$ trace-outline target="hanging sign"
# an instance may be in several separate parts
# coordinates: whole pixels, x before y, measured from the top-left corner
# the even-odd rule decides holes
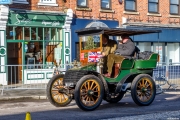
[[[10,12],[9,15],[8,19],[8,23],[7,23],[8,25],[21,26],[29,26],[34,27],[32,26],[48,27],[62,27],[64,25],[65,21],[65,15],[50,15],[44,14],[28,13],[24,13]]]
[[[3,4],[12,4],[12,0],[0,0],[0,5]]]

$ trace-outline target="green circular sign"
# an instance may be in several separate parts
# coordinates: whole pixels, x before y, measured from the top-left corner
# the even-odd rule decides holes
[[[70,52],[69,48],[66,48],[65,53],[67,54],[71,53]]]
[[[6,55],[6,48],[5,47],[1,47],[0,50],[0,56],[2,56]]]

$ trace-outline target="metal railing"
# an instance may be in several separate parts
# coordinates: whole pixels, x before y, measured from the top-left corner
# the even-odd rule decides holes
[[[52,78],[55,73],[53,72],[61,71],[61,73],[63,73],[68,69],[72,68],[73,65],[71,64],[65,64],[58,67],[56,67],[53,65],[34,64],[32,65],[0,65],[0,88],[1,94],[3,94],[3,90],[16,89],[46,89],[47,84],[50,79]]]
[[[165,84],[167,87],[168,88],[164,88],[165,89],[169,89],[171,88],[176,90],[179,85],[180,87],[180,63],[175,63],[168,65],[164,63],[162,64],[157,64],[159,65],[155,68],[157,69],[154,69],[153,73],[153,77],[156,83],[158,89],[159,88],[161,93],[162,92],[163,92],[163,87]]]

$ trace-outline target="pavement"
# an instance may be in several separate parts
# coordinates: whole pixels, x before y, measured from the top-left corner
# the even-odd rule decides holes
[[[44,89],[11,89],[9,90],[0,90],[0,101],[11,100],[26,99],[47,99],[46,92],[46,90]]]
[[[0,101],[11,100],[26,99],[47,99],[46,93],[46,89],[17,89],[1,90],[0,88]],[[171,89],[166,89],[169,87],[167,85],[163,86],[163,88],[164,92],[161,94],[180,94],[180,86],[179,86],[175,89],[169,88]],[[125,94],[129,94],[128,92]]]

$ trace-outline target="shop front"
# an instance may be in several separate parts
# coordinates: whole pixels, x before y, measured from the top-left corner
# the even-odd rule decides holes
[[[65,63],[67,57],[66,52],[66,47],[70,47],[70,30],[66,28],[67,14],[61,13],[53,13],[29,11],[14,10],[10,10],[8,18],[8,21],[6,29],[7,52],[7,65],[19,65],[13,69],[8,67],[8,82],[13,77],[16,83],[22,82],[26,84],[31,83],[47,83],[50,78],[52,77],[53,71],[54,62],[58,62]],[[69,57],[68,59],[70,59],[70,55]]]

